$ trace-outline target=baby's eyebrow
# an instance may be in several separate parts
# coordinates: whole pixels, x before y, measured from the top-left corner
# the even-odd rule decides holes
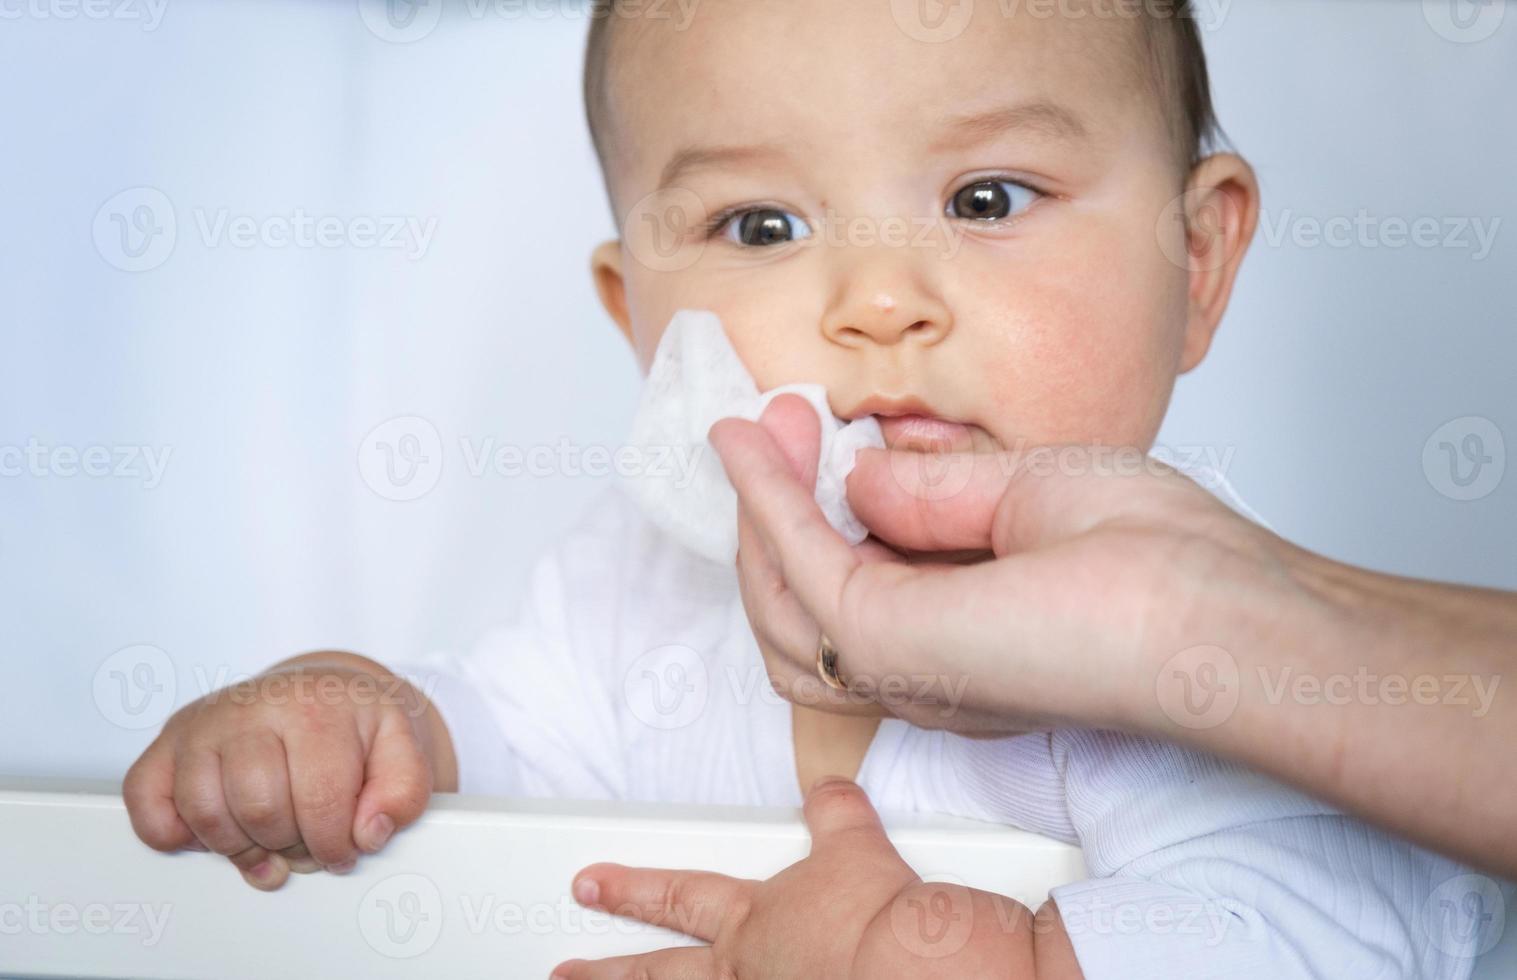
[[[1088,130],[1077,113],[1059,104],[1045,100],[1038,100],[950,117],[941,130],[942,135],[930,147],[932,153],[981,143],[1007,132],[1019,130],[1065,142],[1079,142],[1088,139]],[[697,145],[686,147],[675,153],[663,167],[656,190],[667,189],[692,172],[702,169],[725,166],[780,166],[792,160],[784,144],[761,143],[736,145]]]
[[[790,161],[790,156],[781,144],[766,144],[689,146],[675,153],[666,164],[661,172],[657,189],[662,190],[675,185],[683,177],[696,170],[727,165],[773,165]]]
[[[987,141],[1006,132],[1018,130],[1043,135],[1062,142],[1078,142],[1088,139],[1088,130],[1078,114],[1059,104],[1044,100],[1038,100],[951,117],[942,128],[942,135],[930,148],[936,152]]]

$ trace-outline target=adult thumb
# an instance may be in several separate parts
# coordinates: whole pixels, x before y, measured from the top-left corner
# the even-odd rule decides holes
[[[810,403],[798,395],[788,393],[775,397],[760,416],[759,423],[774,439],[801,483],[809,489],[815,487],[820,452],[821,436],[820,420]]]

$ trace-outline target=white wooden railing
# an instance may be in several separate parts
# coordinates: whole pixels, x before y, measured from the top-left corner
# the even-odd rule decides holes
[[[606,956],[670,945],[671,933],[579,908],[568,894],[577,869],[600,860],[655,866],[694,867],[764,878],[805,855],[808,838],[795,810],[526,802],[447,794],[435,796],[425,817],[347,875],[296,875],[277,893],[255,891],[221,856],[195,852],[162,855],[141,843],[131,830],[117,783],[0,779],[0,976],[196,978],[526,978],[546,980],[551,967],[565,958]],[[1011,895],[1035,907],[1053,887],[1085,873],[1078,849],[1032,835],[982,823],[886,814],[887,829],[904,856],[924,877],[958,881]]]
[[[219,856],[196,852],[162,855],[135,838],[115,782],[0,778],[0,977],[260,979],[420,978],[546,978],[552,966],[568,957],[597,957],[644,950],[682,941],[671,933],[579,908],[568,892],[575,871],[596,861],[715,870],[750,877],[766,877],[805,855],[808,838],[795,810],[523,801],[441,794],[433,798],[425,817],[347,875],[297,875],[274,894],[254,890]],[[885,814],[886,827],[905,858],[925,877],[1000,891],[1036,908],[1052,887],[1085,875],[1079,849],[1023,832],[969,821]],[[1475,964],[1475,980],[1517,978],[1517,908],[1497,908],[1502,940]]]

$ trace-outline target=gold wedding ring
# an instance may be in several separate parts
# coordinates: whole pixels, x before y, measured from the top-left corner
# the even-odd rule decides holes
[[[836,690],[848,690],[847,682],[841,676],[838,665],[838,651],[824,632],[820,638],[816,656],[816,667],[818,675],[825,684]]]

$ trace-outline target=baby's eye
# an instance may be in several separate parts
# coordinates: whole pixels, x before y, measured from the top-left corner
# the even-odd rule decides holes
[[[722,233],[727,240],[742,246],[762,247],[780,244],[810,235],[811,230],[804,220],[792,214],[776,208],[759,208],[732,213],[718,219],[715,231]]]
[[[954,194],[949,203],[947,212],[950,216],[980,220],[998,220],[1023,211],[1037,200],[1040,193],[1018,182],[1004,179],[985,179],[966,185]]]

